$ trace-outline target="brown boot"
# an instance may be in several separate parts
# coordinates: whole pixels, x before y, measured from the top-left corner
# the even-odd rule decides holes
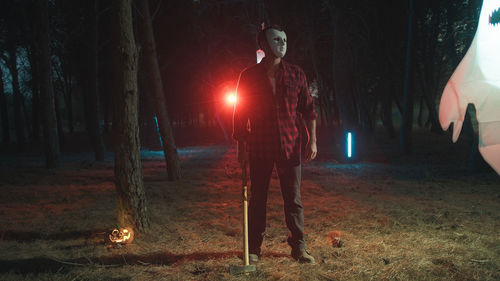
[[[305,248],[299,247],[295,247],[297,248],[293,248],[291,254],[294,259],[301,263],[314,264],[315,264],[315,260],[314,257],[309,254]]]

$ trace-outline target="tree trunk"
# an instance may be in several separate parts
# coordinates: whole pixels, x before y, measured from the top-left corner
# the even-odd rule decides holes
[[[382,117],[382,123],[388,134],[391,139],[395,138],[395,132],[393,123],[392,112],[393,107],[392,98],[392,93],[387,85],[388,84],[388,80],[387,76],[389,72],[388,69],[389,66],[387,62],[383,62],[381,67],[380,84],[379,88],[382,101],[381,103]]]
[[[104,161],[105,149],[99,122],[99,112],[98,81],[98,13],[99,15],[98,6],[98,0],[92,0],[91,27],[91,45],[89,65],[90,66],[88,74],[89,80],[89,90],[87,93],[88,108],[87,109],[88,117],[87,119],[89,123],[87,127],[91,141],[92,142],[96,161]]]
[[[319,121],[323,121],[323,125],[326,126],[327,124],[326,120],[328,120],[334,110],[331,106],[328,93],[324,86],[323,78],[319,69],[318,62],[318,58],[316,48],[314,33],[315,29],[312,21],[315,17],[314,11],[314,7],[310,4],[306,4],[305,8],[307,12],[305,16],[305,21],[307,30],[311,61],[316,79],[319,96],[319,105],[320,107],[318,111],[319,117]]]
[[[345,129],[352,129],[357,127],[358,119],[355,112],[353,85],[354,72],[353,65],[353,55],[349,40],[349,36],[343,28],[346,24],[341,24],[344,22],[345,16],[340,12],[335,11],[333,7],[330,7],[330,12],[332,19],[334,28],[333,31],[334,42],[333,55],[333,75],[335,99],[337,103],[339,115]]]
[[[51,68],[49,44],[49,31],[48,8],[48,0],[39,1],[40,5],[40,47],[41,51],[40,56],[40,91],[42,104],[43,131],[45,146],[46,168],[56,168],[59,164],[59,148],[57,127],[54,96],[51,75]]]
[[[31,73],[32,81],[31,79],[32,97],[32,132],[33,142],[39,143],[40,139],[40,109],[39,86],[39,69],[38,62],[39,58],[36,48],[33,43],[29,52],[29,58]]]
[[[471,171],[477,172],[482,170],[489,165],[487,165],[479,152],[478,146],[479,144],[479,138],[478,133],[474,130],[472,122],[473,117],[476,112],[473,105],[469,104],[466,110],[466,113],[464,117],[464,121],[462,130],[464,135],[464,140],[465,144],[470,148],[467,154],[467,158],[468,166]]]
[[[62,116],[61,112],[60,93],[54,91],[54,100],[55,104],[56,120],[57,128],[60,146],[64,148],[65,142],[63,127]]]
[[[367,92],[365,79],[360,79],[360,77],[364,77],[360,63],[359,55],[353,55],[354,61],[353,59],[354,70],[352,86],[354,91],[353,96],[355,107],[354,111],[358,118],[358,124],[361,129],[366,133],[371,132],[373,127],[371,119],[374,115],[370,116],[371,112],[367,103],[368,103],[365,97],[365,93]]]
[[[429,111],[429,120],[431,123],[431,132],[438,134],[441,134],[442,132],[438,117],[438,113],[436,107],[435,102],[430,91],[426,93],[424,93],[424,100],[427,107]]]
[[[21,106],[23,110],[24,117],[23,117],[25,128],[25,133],[27,133],[27,138],[29,139],[31,136],[31,117],[27,108],[24,96],[22,94],[20,95],[21,101]]]
[[[404,81],[403,111],[403,116],[400,131],[400,146],[403,154],[407,154],[411,153],[411,134],[413,123],[413,99],[409,84],[410,84],[410,79],[412,78],[410,74],[411,70],[412,37],[413,23],[413,0],[409,0],[408,34],[407,46],[406,55],[406,61]]]
[[[426,124],[424,124],[422,120],[423,116],[423,112],[424,100],[423,93],[422,91],[422,96],[420,98],[419,106],[419,110],[417,116],[417,123],[420,128],[424,126],[426,126]]]
[[[115,76],[114,83],[115,83],[113,100],[114,104],[113,117],[113,146],[115,157],[115,183],[118,195],[118,222],[121,227],[132,227],[137,232],[142,232],[148,229],[150,225],[142,176],[142,167],[140,161],[139,134],[137,117],[138,111],[137,80],[137,50],[135,45],[132,22],[131,0],[113,1],[113,25],[114,47],[113,53]]]
[[[10,72],[12,77],[11,83],[13,91],[14,120],[15,125],[16,139],[17,145],[19,151],[24,151],[25,147],[26,140],[25,129],[25,123],[23,119],[22,104],[22,98],[20,90],[17,63],[16,47],[13,40],[8,40],[10,41],[7,50],[9,55],[7,63]]]
[[[147,91],[149,91],[147,78],[146,76],[138,74],[139,84],[139,126],[141,146],[146,147],[151,150],[161,150],[162,146],[161,139],[158,131],[157,120],[155,114],[155,110],[153,105],[149,99]],[[144,71],[140,68],[145,65],[141,60],[144,58],[140,56],[139,61],[139,74]]]
[[[0,109],[2,121],[2,142],[6,144],[10,142],[10,131],[9,124],[8,109],[6,96],[4,90],[3,74],[0,66]]]
[[[66,112],[69,132],[72,134],[74,133],[73,106],[73,102],[72,100],[73,92],[73,84],[72,86],[73,80],[73,75],[70,71],[71,67],[66,66],[65,67],[63,63],[63,67],[61,69],[61,76],[63,87],[64,87],[63,96],[66,107]],[[68,62],[65,63],[68,64]]]
[[[139,23],[139,32],[141,35],[142,48],[141,55],[144,57],[140,60],[145,64],[141,68],[145,72],[140,74],[149,78],[150,92],[150,99],[155,101],[156,109],[156,115],[158,119],[159,129],[163,144],[169,181],[180,179],[181,175],[180,168],[180,163],[174,138],[166,106],[164,91],[159,69],[153,32],[149,7],[149,1],[145,0],[136,1],[139,11],[143,18]]]
[[[70,134],[74,134],[74,128],[73,109],[72,88],[70,85],[66,85],[66,90],[64,96],[65,103],[67,111],[68,125],[68,127]],[[68,84],[71,84],[71,82],[68,82]],[[70,79],[72,78],[68,78],[66,79]]]

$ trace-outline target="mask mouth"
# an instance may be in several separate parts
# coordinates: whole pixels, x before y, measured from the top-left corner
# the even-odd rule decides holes
[[[272,51],[276,57],[283,58],[285,55],[286,51],[286,47],[282,46],[275,46]]]

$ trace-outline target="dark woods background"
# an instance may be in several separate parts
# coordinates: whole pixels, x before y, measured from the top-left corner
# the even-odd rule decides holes
[[[198,137],[230,138],[232,108],[224,102],[224,94],[235,87],[239,72],[255,62],[256,36],[262,22],[283,25],[290,41],[285,59],[301,66],[307,74],[320,115],[319,125],[324,128],[358,130],[369,136],[379,124],[393,139],[401,126],[401,139],[411,139],[411,128],[422,127],[437,134],[441,132],[437,116],[437,105],[444,85],[467,50],[475,32],[482,0],[445,1],[441,0],[414,1],[309,1],[287,0],[276,1],[224,0],[150,0],[150,7],[160,69],[169,116],[179,145],[187,144],[192,136],[181,133],[183,128],[196,128]],[[113,107],[112,93],[113,88],[111,0],[74,1],[49,0],[47,9],[48,29],[43,29],[44,12],[39,0],[13,0],[0,3],[0,96],[1,138],[3,151],[43,150],[44,115],[50,113],[50,108],[43,109],[45,95],[43,89],[52,89],[59,144],[62,150],[94,150],[98,156],[111,146],[109,138]],[[154,115],[154,102],[144,98],[149,86],[139,65],[139,121],[142,146],[159,150],[161,146]],[[42,47],[44,35],[49,37],[50,84],[42,83],[44,53]],[[136,24],[143,19],[134,3],[133,14],[134,30],[140,57],[141,43]],[[468,113],[464,131],[473,137],[474,130]],[[403,142],[403,151],[409,151],[412,142]],[[402,116],[411,116],[405,121]]]

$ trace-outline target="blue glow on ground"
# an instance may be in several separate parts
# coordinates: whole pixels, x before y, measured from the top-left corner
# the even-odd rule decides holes
[[[221,157],[230,150],[230,147],[223,145],[213,145],[209,146],[193,146],[181,148],[177,147],[177,152],[181,160],[188,158],[192,158],[203,159],[213,157],[213,155],[217,155]],[[146,149],[141,149],[141,159],[158,160],[164,160],[164,151],[162,150],[155,151]]]
[[[352,136],[351,132],[348,132],[347,135],[347,157],[350,158],[352,157]]]

